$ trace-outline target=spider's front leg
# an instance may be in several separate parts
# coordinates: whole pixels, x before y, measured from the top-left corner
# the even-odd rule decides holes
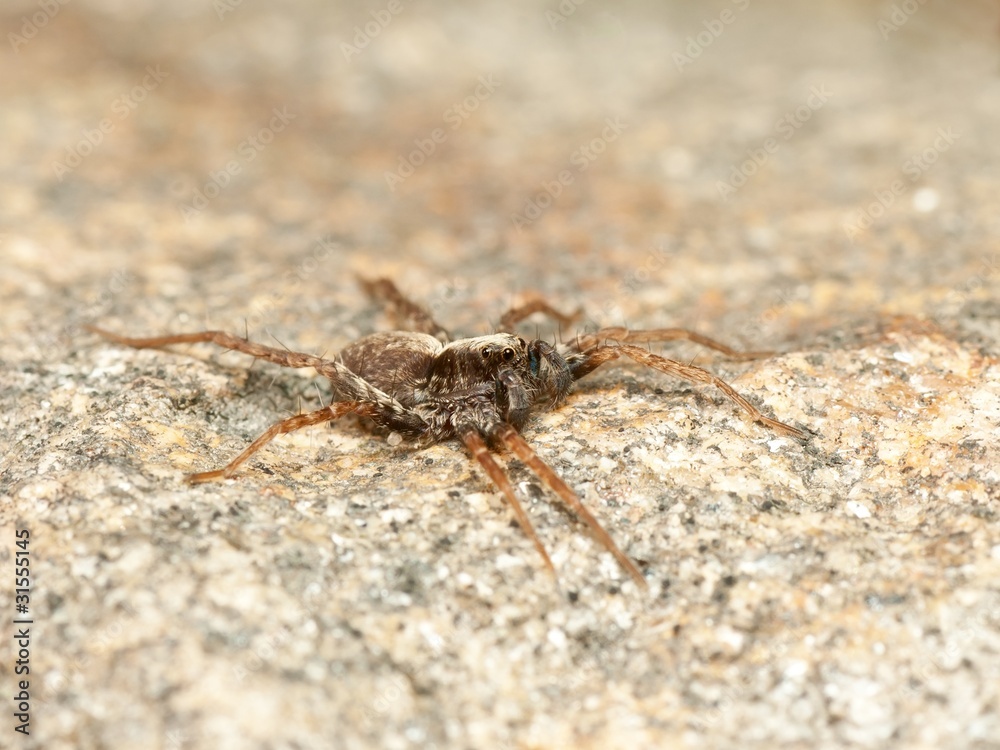
[[[529,518],[518,499],[508,478],[501,467],[493,457],[478,431],[473,427],[465,427],[458,432],[460,438],[472,455],[483,468],[492,481],[501,491],[514,513],[517,521],[522,530],[531,541],[542,557],[545,565],[552,575],[556,577],[555,568],[544,546],[540,540]]]
[[[609,534],[562,479],[543,461],[520,435],[513,426],[505,422],[499,422],[484,430],[485,434],[494,442],[504,446],[517,456],[550,490],[554,492],[571,512],[584,523],[597,539],[640,586],[645,589],[648,585],[642,573],[617,545]],[[519,501],[504,471],[492,456],[478,428],[470,425],[458,429],[459,437],[508,501],[519,524],[541,555],[546,566],[555,577],[555,570],[552,562]]]
[[[610,535],[584,505],[576,494],[555,472],[550,466],[543,461],[517,431],[514,427],[506,423],[499,423],[490,430],[491,436],[500,442],[512,452],[551,490],[556,494],[572,513],[584,523],[602,545],[644,590],[648,585],[642,573],[628,556],[619,548]]]
[[[807,439],[807,434],[796,428],[766,416],[730,385],[705,369],[653,354],[642,348],[628,344],[617,344],[597,347],[588,352],[568,358],[574,379],[579,379],[603,364],[615,360],[624,355],[636,362],[653,368],[661,372],[695,383],[702,383],[715,386],[730,400],[739,406],[754,420],[782,433],[801,439]]]
[[[682,328],[630,329],[623,327],[607,327],[591,333],[578,335],[568,346],[568,352],[583,353],[591,351],[603,343],[611,341],[623,344],[654,343],[678,340],[685,340],[719,352],[734,360],[749,360],[762,358],[773,355],[773,351],[738,351],[722,343],[691,330]]]

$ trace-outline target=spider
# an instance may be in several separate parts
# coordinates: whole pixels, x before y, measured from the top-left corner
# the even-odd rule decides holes
[[[602,365],[624,357],[680,379],[713,385],[754,420],[781,433],[805,440],[805,432],[766,416],[723,380],[700,367],[659,356],[635,344],[685,339],[739,360],[766,356],[767,352],[742,352],[681,327],[641,330],[613,327],[579,335],[569,343],[554,345],[538,339],[529,341],[516,334],[515,325],[534,313],[542,313],[566,325],[577,316],[563,314],[539,298],[508,310],[501,318],[495,334],[454,340],[424,308],[408,300],[389,279],[359,280],[367,293],[383,303],[401,330],[370,334],[351,344],[333,359],[261,345],[222,331],[207,331],[142,338],[125,337],[90,325],[87,329],[113,342],[136,348],[155,348],[184,343],[211,343],[286,367],[311,367],[330,380],[334,400],[323,408],[281,420],[269,428],[223,468],[188,475],[188,481],[198,483],[230,478],[245,461],[280,434],[331,421],[352,413],[370,418],[374,423],[421,447],[456,438],[462,443],[507,500],[521,529],[535,546],[549,572],[556,577],[555,567],[516,495],[510,481],[491,451],[506,448],[532,471],[590,531],[640,587],[647,588],[645,577],[569,487],[519,434],[534,410],[555,408],[565,400],[575,382]]]

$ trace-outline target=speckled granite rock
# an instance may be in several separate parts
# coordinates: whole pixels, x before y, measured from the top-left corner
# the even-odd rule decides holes
[[[81,0],[45,11],[31,2],[4,7],[3,152],[0,162],[0,316],[0,558],[12,570],[15,528],[31,530],[31,736],[16,735],[7,705],[4,748],[321,748],[1000,747],[1000,438],[997,280],[998,46],[996,6],[850,2],[809,10],[787,3],[563,5],[378,3],[362,8],[303,2],[281,11],[233,2],[154,5]],[[305,351],[332,352],[387,321],[354,284],[354,273],[389,275],[454,331],[486,333],[508,305],[538,291],[564,309],[585,308],[584,325],[689,326],[744,348],[775,348],[776,356],[735,364],[684,344],[666,350],[715,370],[771,414],[816,433],[803,445],[749,423],[717,394],[632,367],[597,371],[560,410],[539,416],[524,432],[643,568],[652,590],[644,595],[514,459],[505,460],[561,576],[557,589],[497,493],[456,444],[412,452],[350,421],[287,435],[254,458],[234,481],[189,487],[183,473],[221,465],[275,420],[329,397],[311,372],[283,370],[204,347],[134,352],[82,331],[91,322],[133,334],[221,327]],[[0,646],[2,673],[13,678],[10,624]],[[0,609],[9,623],[14,593],[6,573]],[[533,318],[524,331],[559,335]]]

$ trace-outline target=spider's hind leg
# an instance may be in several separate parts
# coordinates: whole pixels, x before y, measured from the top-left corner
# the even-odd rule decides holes
[[[127,337],[90,325],[83,327],[113,342],[134,348],[160,348],[174,344],[191,343],[211,343],[226,349],[243,353],[286,367],[294,368],[315,367],[326,362],[322,358],[310,355],[258,344],[222,331],[205,331],[193,333],[171,334],[154,337]]]

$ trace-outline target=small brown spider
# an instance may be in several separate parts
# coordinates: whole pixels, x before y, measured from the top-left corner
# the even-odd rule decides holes
[[[615,327],[577,336],[571,343],[553,346],[541,340],[527,341],[514,333],[515,325],[533,313],[544,313],[565,324],[573,320],[538,299],[504,313],[496,334],[454,340],[423,308],[405,298],[390,280],[360,281],[370,295],[382,301],[403,330],[368,335],[345,348],[337,358],[330,359],[269,347],[218,330],[144,338],[124,337],[92,326],[88,329],[112,341],[135,348],[153,348],[182,343],[208,342],[286,367],[311,367],[331,381],[334,402],[316,411],[287,418],[273,425],[223,468],[189,475],[190,482],[204,482],[231,477],[240,465],[278,435],[336,419],[350,413],[358,414],[422,447],[453,438],[460,439],[508,501],[519,524],[539,552],[545,565],[555,577],[554,566],[515,494],[510,481],[490,451],[504,446],[527,465],[576,515],[640,586],[646,588],[645,578],[573,492],[518,433],[534,409],[556,407],[567,395],[575,382],[601,365],[624,356],[675,377],[713,385],[757,422],[803,440],[804,432],[766,416],[724,381],[704,369],[650,353],[636,343],[685,339],[741,360],[762,356],[767,352],[741,353],[689,330],[675,328],[637,330]]]

